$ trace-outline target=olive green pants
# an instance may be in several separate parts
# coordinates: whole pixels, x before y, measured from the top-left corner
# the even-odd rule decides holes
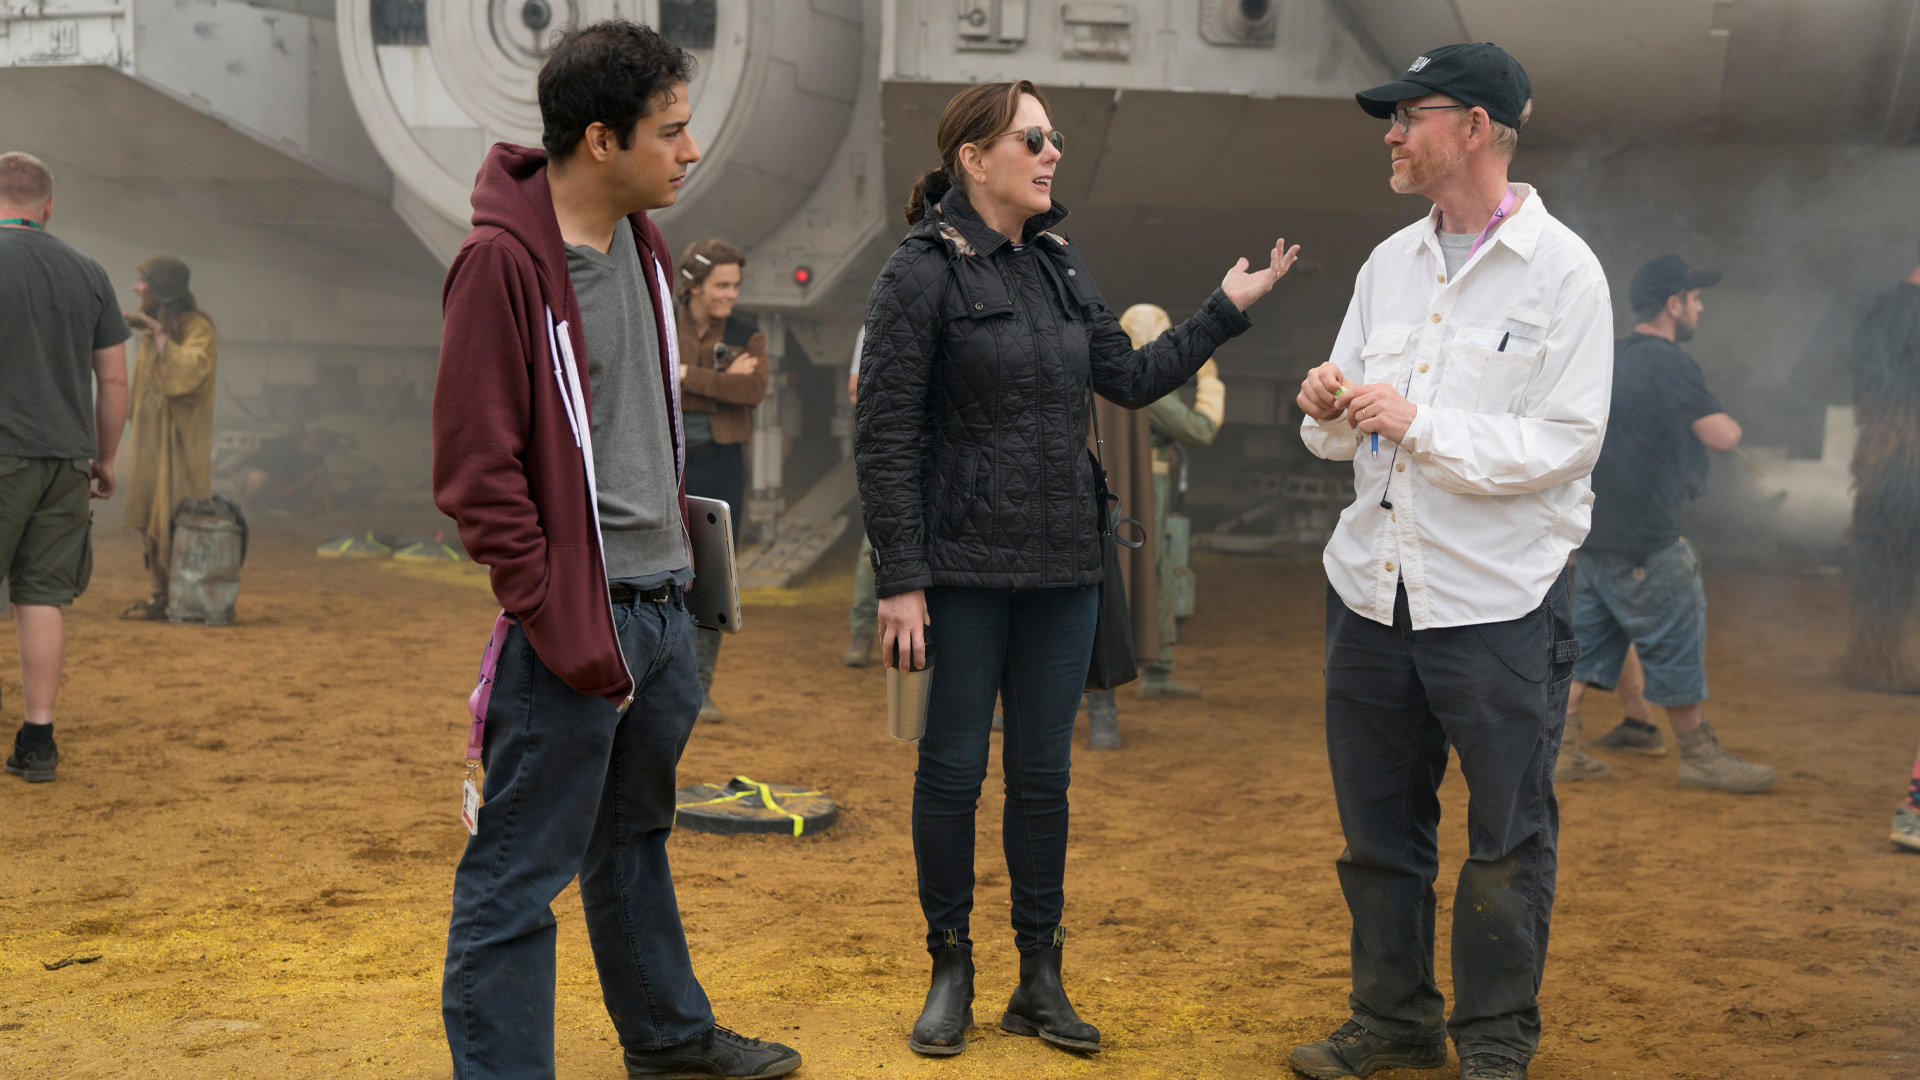
[[[0,569],[4,569],[9,585],[9,600],[16,605],[66,606],[85,591],[92,571],[91,514],[89,507],[89,460],[81,459],[24,458],[0,456]]]

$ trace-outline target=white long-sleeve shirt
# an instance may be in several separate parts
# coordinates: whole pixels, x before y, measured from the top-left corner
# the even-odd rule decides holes
[[[1610,403],[1613,350],[1610,296],[1602,268],[1586,244],[1551,214],[1531,187],[1515,184],[1524,201],[1450,280],[1436,239],[1437,211],[1379,244],[1363,267],[1331,359],[1354,384],[1389,383],[1417,407],[1396,461],[1393,444],[1383,437],[1376,458],[1368,449],[1369,438],[1342,418],[1328,423],[1305,417],[1302,440],[1320,458],[1353,461],[1356,501],[1341,516],[1322,559],[1330,582],[1347,606],[1366,617],[1391,626],[1397,585],[1404,582],[1414,629],[1507,621],[1536,609],[1589,528],[1593,498],[1588,478],[1601,449]]]

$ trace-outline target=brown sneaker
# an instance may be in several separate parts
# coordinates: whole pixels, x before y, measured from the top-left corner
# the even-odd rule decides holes
[[[1774,767],[1747,762],[1721,748],[1710,723],[1704,720],[1692,732],[1676,733],[1681,752],[1678,776],[1679,786],[1737,793],[1754,793],[1765,790],[1777,780],[1778,772]]]
[[[1348,1077],[1366,1077],[1377,1071],[1390,1068],[1433,1069],[1447,1065],[1447,1049],[1444,1041],[1424,1045],[1395,1043],[1374,1034],[1350,1019],[1333,1032],[1326,1041],[1294,1047],[1289,1058],[1289,1065],[1295,1073],[1313,1080],[1337,1080]]]

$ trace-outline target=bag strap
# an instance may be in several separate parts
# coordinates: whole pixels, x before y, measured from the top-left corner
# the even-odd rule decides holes
[[[1097,406],[1089,372],[1087,387],[1087,400],[1095,441],[1094,455],[1102,473],[1105,473],[1103,457],[1101,450],[1103,443],[1100,435],[1097,414]]]
[[[1123,516],[1123,501],[1108,486],[1101,448],[1104,444],[1099,431],[1097,407],[1089,374],[1088,387],[1088,407],[1094,435],[1095,448],[1090,452],[1096,461],[1096,501],[1100,503],[1098,510],[1099,527],[1102,535],[1111,535],[1119,545],[1132,549],[1144,547],[1146,532],[1145,526],[1138,521]],[[1130,540],[1120,535],[1119,528],[1130,523],[1141,531],[1142,540]],[[1113,505],[1110,512],[1106,504],[1110,501]]]

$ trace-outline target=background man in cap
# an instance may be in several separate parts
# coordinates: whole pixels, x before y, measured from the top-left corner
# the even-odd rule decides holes
[[[1629,645],[1636,649],[1645,673],[1645,699],[1664,708],[1681,749],[1680,785],[1741,793],[1761,791],[1777,779],[1776,769],[1746,762],[1720,748],[1711,724],[1704,720],[1706,606],[1698,559],[1683,535],[1683,504],[1705,490],[1708,449],[1725,453],[1737,447],[1742,431],[1707,388],[1702,371],[1678,345],[1693,339],[1703,307],[1699,290],[1719,283],[1719,272],[1691,270],[1677,255],[1665,255],[1642,266],[1632,281],[1628,296],[1638,324],[1615,348],[1611,422],[1592,480],[1596,499],[1592,528],[1576,559],[1574,595],[1575,631],[1583,649],[1569,697],[1567,729],[1555,778],[1564,781],[1605,776],[1610,769],[1581,751],[1579,709],[1585,687],[1614,688]],[[1629,717],[1595,745],[1636,753],[1665,754],[1664,741],[1658,727]]]
[[[6,577],[18,631],[26,716],[4,768],[32,783],[55,780],[58,755],[53,736],[54,713],[64,653],[64,608],[86,589],[91,570],[89,493],[104,500],[114,491],[113,461],[128,411],[124,340],[128,336],[110,279],[102,266],[44,230],[53,208],[53,179],[45,164],[27,153],[0,153],[0,343],[0,574]]]
[[[1322,458],[1353,461],[1358,501],[1344,512],[1327,549],[1327,722],[1330,765],[1347,848],[1336,864],[1352,918],[1352,1018],[1325,1041],[1295,1048],[1289,1064],[1305,1077],[1363,1076],[1385,1067],[1441,1068],[1451,1033],[1466,1080],[1523,1079],[1540,1037],[1539,997],[1555,883],[1557,818],[1551,778],[1574,656],[1567,559],[1586,533],[1592,500],[1587,478],[1602,447],[1611,381],[1611,308],[1605,275],[1588,246],[1548,212],[1537,192],[1506,177],[1532,92],[1525,72],[1503,49],[1484,43],[1438,48],[1416,59],[1399,82],[1357,95],[1368,114],[1388,119],[1393,190],[1431,198],[1434,211],[1377,246],[1362,271],[1330,361],[1310,372],[1299,395],[1304,443]],[[1446,1025],[1433,970],[1439,788],[1452,745],[1469,791],[1469,852],[1453,903],[1453,1013]]]
[[[212,433],[217,361],[217,335],[211,318],[199,309],[190,288],[190,268],[176,257],[156,256],[140,262],[134,288],[140,302],[139,311],[126,314],[127,321],[141,332],[132,387],[133,469],[128,486],[125,524],[144,535],[145,560],[152,577],[151,596],[136,602],[122,614],[129,619],[166,619],[171,548],[171,514],[181,499],[205,499],[211,495]]]

